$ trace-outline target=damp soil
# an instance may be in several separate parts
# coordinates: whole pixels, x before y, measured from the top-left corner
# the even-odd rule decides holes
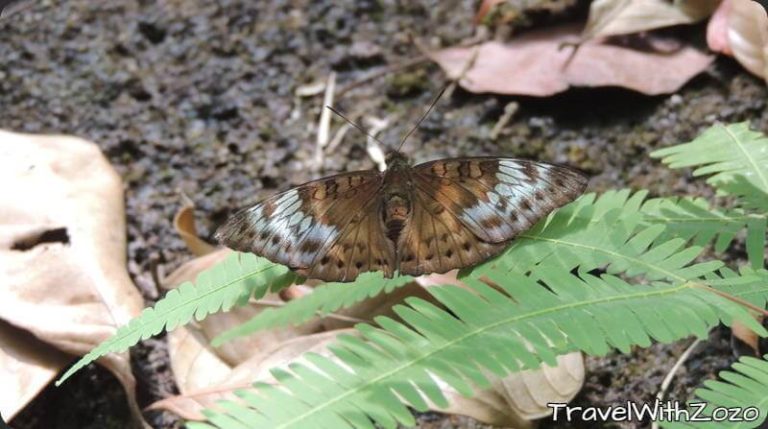
[[[222,0],[215,2],[186,0],[161,2],[116,0],[107,2],[74,0],[33,3],[0,20],[0,128],[27,133],[73,134],[98,143],[125,181],[130,275],[149,305],[157,299],[153,270],[169,272],[192,257],[170,224],[185,196],[195,201],[202,235],[208,237],[233,211],[273,193],[326,174],[372,167],[362,135],[351,132],[318,166],[313,160],[322,96],[298,97],[296,91],[323,82],[335,71],[339,87],[360,82],[333,103],[350,116],[385,118],[390,122],[379,137],[383,142],[397,142],[446,81],[438,67],[425,61],[399,68],[420,56],[413,39],[431,47],[456,45],[473,37],[472,17],[478,2],[467,0],[398,1],[348,0],[335,2]],[[460,155],[497,155],[535,158],[574,165],[591,175],[590,191],[628,187],[649,190],[652,195],[712,195],[711,191],[685,171],[670,171],[648,157],[651,150],[690,140],[714,122],[750,121],[755,128],[768,132],[765,83],[747,74],[731,59],[719,58],[712,67],[674,95],[647,97],[619,89],[574,89],[547,99],[468,94],[459,89],[443,101],[409,141],[404,150],[417,161]],[[92,364],[60,388],[49,387],[12,422],[15,429],[50,428],[127,428],[128,412],[120,385],[109,373]],[[586,359],[587,379],[574,404],[602,406],[653,399],[662,379],[691,340]],[[688,359],[667,393],[669,397],[686,401],[699,383],[734,362],[729,330],[719,327]],[[163,337],[142,343],[132,351],[140,401],[144,406],[175,391]],[[519,1],[517,19],[500,33],[585,17],[584,1]],[[422,428],[486,427],[466,418],[431,413],[418,416]],[[153,412],[146,417],[155,428],[176,428],[180,423],[169,413]],[[519,103],[517,113],[494,139],[491,132],[509,102]],[[588,424],[571,426],[544,421],[542,427],[619,427]],[[685,29],[696,39],[703,27]],[[737,250],[728,258],[741,258],[744,253]]]

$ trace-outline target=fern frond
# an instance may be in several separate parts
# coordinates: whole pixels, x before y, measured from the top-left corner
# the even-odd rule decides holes
[[[658,198],[645,201],[640,210],[644,214],[643,223],[648,225],[659,224],[664,225],[665,229],[657,240],[662,241],[677,237],[689,240],[696,246],[705,246],[714,240],[714,250],[720,254],[733,242],[742,230],[746,230],[746,238],[748,259],[752,262],[754,268],[762,268],[765,251],[765,243],[768,214],[749,214],[740,209],[724,210],[710,207],[709,203],[703,198]]]
[[[663,427],[672,429],[685,428],[700,428],[704,429],[721,428],[752,428],[759,427],[765,421],[768,416],[768,354],[761,359],[750,357],[743,357],[733,364],[731,370],[723,371],[719,373],[720,380],[708,380],[703,383],[704,387],[698,389],[694,392],[698,400],[689,401],[693,403],[706,401],[707,405],[701,417],[713,416],[714,408],[737,408],[741,409],[740,419],[748,416],[749,420],[737,422],[732,421],[704,422],[685,422],[665,423]],[[757,415],[757,419],[752,420],[753,415],[744,415],[746,408],[753,408]]]
[[[667,343],[693,334],[703,338],[716,323],[737,320],[763,335],[768,334],[743,308],[689,282],[678,284],[657,281],[652,285],[632,285],[615,276],[576,275],[553,268],[538,280],[515,273],[491,272],[485,276],[498,289],[472,277],[466,280],[473,290],[450,286],[433,287],[429,290],[445,309],[418,298],[411,298],[393,309],[405,324],[386,317],[375,318],[381,329],[365,324],[356,326],[360,336],[340,336],[337,345],[330,347],[335,360],[312,354],[304,356],[312,365],[297,363],[272,371],[280,385],[256,385],[256,389],[238,392],[242,401],[224,401],[214,410],[207,410],[208,423],[189,425],[194,428],[371,428],[376,424],[392,429],[399,423],[411,426],[415,421],[407,407],[426,411],[427,400],[444,407],[448,402],[437,385],[435,376],[465,395],[472,395],[475,389],[490,386],[486,373],[502,376],[518,370],[537,367],[543,362],[554,364],[557,355],[580,349],[592,355],[603,355],[613,347],[627,352],[632,345],[650,346],[652,338]]]
[[[58,385],[84,366],[108,353],[124,351],[142,340],[158,334],[164,329],[170,331],[191,321],[194,316],[196,320],[201,320],[209,314],[222,310],[226,311],[236,305],[241,306],[247,303],[251,296],[259,298],[266,294],[270,287],[275,288],[290,284],[296,277],[287,268],[251,254],[233,253],[222,262],[199,274],[194,283],[186,282],[170,292],[152,308],[147,308],[127,325],[120,327],[114,335],[100,344],[83,357],[64,374],[56,383]]]
[[[381,273],[364,273],[357,278],[355,283],[327,283],[315,288],[312,293],[299,299],[288,302],[283,307],[266,309],[248,321],[217,336],[211,343],[215,347],[238,336],[247,335],[259,330],[289,325],[297,325],[306,321],[317,315],[323,316],[331,313],[341,308],[348,307],[367,298],[376,296],[381,293],[388,293],[411,282],[413,278],[409,276],[400,276],[390,279],[385,279]]]
[[[661,158],[663,163],[667,164],[672,168],[697,167],[693,172],[694,176],[712,175],[706,181],[721,191],[739,198],[745,208],[759,209],[763,213],[768,212],[768,139],[763,134],[750,130],[747,122],[728,125],[716,125],[712,127],[691,142],[655,151],[650,156]]]
[[[518,273],[543,272],[555,267],[569,271],[577,267],[585,271],[606,267],[610,273],[624,272],[631,276],[642,275],[651,280],[664,279],[680,282],[714,272],[723,265],[719,260],[689,265],[703,251],[701,246],[686,246],[686,238],[674,238],[664,241],[658,240],[665,230],[665,225],[643,226],[643,217],[640,207],[646,194],[642,192],[632,194],[626,190],[617,192],[608,192],[596,199],[593,195],[588,195],[556,212],[531,230],[519,235],[503,254],[492,263],[483,264],[472,269],[472,275],[480,275],[501,266]]]

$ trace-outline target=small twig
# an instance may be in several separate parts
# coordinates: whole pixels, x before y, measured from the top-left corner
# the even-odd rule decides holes
[[[751,310],[764,317],[768,317],[768,310],[758,307],[751,303],[747,301],[727,293],[706,285],[696,283],[692,286],[703,289],[716,294],[722,297],[735,303],[743,306],[750,310]]]
[[[314,166],[317,170],[322,166],[324,155],[324,150],[329,141],[331,116],[332,112],[328,109],[322,108],[319,120],[318,127],[316,145],[316,150],[314,162]],[[323,106],[332,106],[334,99],[336,75],[335,72],[331,72],[328,78],[328,82],[326,86],[325,91]]]
[[[675,375],[679,369],[693,352],[696,347],[701,343],[701,339],[695,339],[679,357],[662,382],[660,389],[656,396],[656,401],[662,402],[670,385]],[[651,428],[655,429],[659,428],[658,422],[654,421]]]
[[[519,103],[512,101],[505,106],[504,111],[495,125],[491,131],[490,136],[490,140],[496,140],[504,127],[506,126],[517,111],[519,107]]]

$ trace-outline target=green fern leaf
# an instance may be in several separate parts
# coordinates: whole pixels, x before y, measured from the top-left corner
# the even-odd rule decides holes
[[[760,426],[768,416],[768,359],[766,354],[762,360],[751,357],[743,357],[728,370],[719,373],[720,380],[708,380],[703,383],[704,387],[698,389],[694,392],[698,400],[689,401],[695,403],[708,402],[702,417],[713,416],[722,418],[722,412],[714,413],[715,408],[739,408],[744,413],[746,409],[752,408],[749,414],[740,414],[740,418],[748,417],[743,421],[693,422],[672,422],[663,424],[663,427],[671,429],[686,428],[699,428],[703,429],[724,428],[754,428]]]
[[[754,268],[762,268],[765,255],[765,247],[766,229],[768,214],[749,214],[740,209],[730,210],[722,210],[709,207],[709,203],[704,198],[658,198],[646,201],[641,209],[644,215],[643,223],[649,225],[660,224],[665,226],[665,230],[656,240],[664,241],[677,237],[689,240],[696,246],[705,246],[714,240],[714,250],[719,253],[724,251],[736,238],[738,233],[746,229],[747,235],[746,243],[748,257]]]
[[[152,308],[147,308],[127,325],[118,329],[114,336],[101,343],[78,361],[55,383],[59,385],[77,371],[91,362],[108,353],[124,351],[141,340],[156,335],[165,329],[170,331],[191,321],[193,317],[197,320],[201,320],[210,314],[221,310],[225,311],[236,305],[240,306],[246,304],[251,296],[260,298],[269,290],[270,286],[274,289],[292,283],[295,277],[287,268],[270,262],[252,254],[234,253],[210,269],[200,273],[194,284],[186,282],[170,292]]]
[[[703,251],[701,246],[686,246],[686,238],[674,238],[664,241],[659,240],[665,230],[664,224],[644,226],[643,214],[640,209],[646,193],[642,192],[632,194],[627,190],[615,192],[608,192],[596,199],[590,194],[554,213],[545,221],[517,237],[505,252],[491,263],[482,264],[471,270],[472,276],[478,276],[501,265],[508,270],[520,273],[535,272],[545,272],[554,267],[568,271],[578,267],[585,271],[606,267],[610,273],[625,272],[629,276],[642,275],[652,280],[665,279],[680,282],[711,273],[724,265],[719,260],[689,265]],[[462,279],[468,274],[462,273]]]
[[[711,175],[706,181],[721,191],[739,198],[745,208],[759,209],[763,213],[768,212],[768,139],[761,133],[749,130],[748,122],[728,125],[715,125],[691,142],[655,151],[650,155],[661,159],[672,168],[697,167],[692,174],[696,176]]]
[[[266,309],[245,323],[221,334],[212,340],[212,345],[216,347],[236,337],[250,334],[259,330],[282,326],[300,324],[318,315],[323,316],[331,313],[341,308],[350,306],[367,298],[375,296],[383,292],[388,293],[411,282],[413,278],[409,276],[401,276],[391,279],[384,278],[381,273],[367,273],[358,277],[354,283],[327,283],[315,288],[312,293],[300,299],[291,301],[281,307]]]
[[[405,324],[386,317],[375,318],[381,330],[365,324],[357,326],[359,336],[340,336],[336,345],[330,348],[336,359],[310,355],[305,356],[312,366],[297,363],[273,372],[280,385],[263,385],[238,393],[243,402],[225,401],[207,412],[209,426],[194,426],[198,428],[291,428],[310,427],[325,428],[380,427],[393,428],[398,424],[413,425],[415,420],[406,406],[425,411],[427,400],[442,406],[447,403],[433,377],[442,379],[462,394],[471,395],[475,389],[489,386],[488,373],[502,376],[521,369],[538,367],[542,362],[553,364],[557,355],[580,349],[592,355],[602,355],[614,347],[627,352],[633,344],[648,346],[653,339],[666,342],[693,335],[705,337],[709,329],[720,321],[728,323],[736,319],[763,335],[768,334],[742,307],[687,282],[680,284],[656,282],[652,285],[632,285],[613,275],[597,277],[586,274],[579,276],[560,270],[550,270],[539,280],[514,273],[491,271],[485,277],[501,289],[496,289],[472,277],[466,279],[472,290],[449,286],[429,288],[444,309],[418,298],[407,299],[407,305],[395,306],[395,311]]]

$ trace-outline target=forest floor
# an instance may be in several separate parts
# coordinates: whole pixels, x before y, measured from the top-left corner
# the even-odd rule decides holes
[[[130,274],[150,305],[153,299],[152,267],[160,265],[167,273],[192,257],[172,227],[172,219],[185,194],[195,202],[202,235],[206,237],[235,210],[275,192],[330,173],[371,168],[363,136],[351,131],[319,168],[313,168],[317,124],[323,96],[298,98],[296,88],[323,81],[335,70],[340,88],[387,67],[419,57],[412,37],[432,47],[454,45],[473,37],[472,17],[478,4],[471,0],[436,0],[416,2],[349,0],[335,2],[222,0],[218,1],[108,1],[71,0],[42,2],[0,22],[0,128],[19,132],[71,134],[97,142],[125,180]],[[648,156],[651,150],[690,140],[715,122],[751,121],[759,130],[768,131],[766,84],[744,72],[733,60],[722,58],[674,95],[650,97],[619,89],[573,89],[554,97],[536,98],[470,94],[460,90],[441,102],[403,149],[416,161],[453,156],[495,155],[534,158],[576,166],[591,175],[589,192],[620,188],[647,189],[651,195],[712,195],[711,190],[685,172],[669,170]],[[128,413],[121,387],[108,372],[93,364],[59,388],[48,387],[14,422],[14,429],[124,428]],[[390,118],[389,125],[378,138],[385,142],[397,142],[447,80],[437,65],[424,62],[365,81],[336,99],[335,106],[348,114]],[[654,399],[661,381],[691,340],[586,359],[587,380],[573,404],[601,406]],[[702,380],[729,366],[734,359],[728,329],[716,329],[686,362],[666,395],[685,401]],[[142,406],[174,390],[163,337],[142,343],[133,352]],[[569,1],[527,1],[515,31],[557,22],[585,20],[584,2],[563,12]],[[468,419],[429,413],[420,417],[422,428],[485,427]],[[518,102],[519,110],[494,141],[489,135],[510,101]],[[170,413],[148,413],[148,419],[156,428],[170,428],[178,424]],[[543,421],[543,428],[570,427]],[[728,258],[744,257],[738,248]],[[701,25],[689,31],[703,35]]]

